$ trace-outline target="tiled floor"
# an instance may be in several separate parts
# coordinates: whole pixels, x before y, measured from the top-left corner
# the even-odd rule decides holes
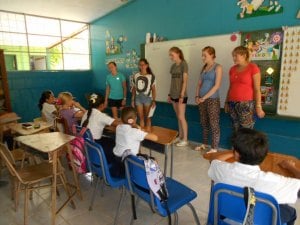
[[[98,191],[93,210],[89,212],[89,204],[92,193],[92,189],[88,177],[81,176],[80,180],[84,198],[83,202],[75,197],[76,208],[75,210],[68,206],[60,214],[57,219],[57,224],[66,225],[112,225],[116,209],[120,194],[120,190],[116,190],[106,187],[103,198],[100,195],[100,191]],[[204,160],[199,152],[192,151],[190,148],[175,148],[174,167],[174,178],[189,186],[197,192],[198,196],[196,200],[192,202],[196,209],[198,215],[202,224],[205,224],[208,210],[210,184],[210,180],[207,175],[207,170],[210,164]],[[43,225],[50,224],[50,189],[45,189],[33,194],[33,198],[30,202],[30,212],[29,225]],[[13,203],[10,198],[9,186],[0,188],[0,225],[19,225],[23,224],[23,202],[22,195],[18,211],[14,212]],[[135,221],[134,225],[160,225],[167,224],[167,219],[161,217],[152,213],[147,205],[141,202],[137,209],[138,220]],[[125,225],[129,224],[131,214],[130,205],[130,199],[128,195],[123,205],[119,222],[120,225]],[[190,210],[185,206],[179,213],[179,225],[186,225],[195,224]],[[154,153],[154,155],[162,166],[163,160],[162,155],[158,153]],[[64,191],[61,190],[59,199],[60,203],[64,198]],[[4,170],[1,179],[7,179],[7,171]],[[299,201],[296,206],[299,212],[300,206]],[[300,221],[296,224],[300,225]]]

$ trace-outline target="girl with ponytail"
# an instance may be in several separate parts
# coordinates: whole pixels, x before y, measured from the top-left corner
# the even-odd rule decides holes
[[[105,100],[103,96],[99,94],[93,93],[88,98],[89,108],[84,115],[82,119],[81,126],[86,127],[90,130],[94,140],[102,146],[107,158],[108,162],[111,163],[113,159],[113,152],[112,150],[115,144],[114,140],[108,137],[104,137],[103,135],[103,131],[106,126],[116,126],[118,125],[118,121],[102,112],[105,108],[104,104]]]

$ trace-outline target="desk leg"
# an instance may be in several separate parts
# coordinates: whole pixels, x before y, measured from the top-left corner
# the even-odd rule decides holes
[[[164,176],[166,177],[167,176],[167,172],[168,158],[168,145],[165,145],[164,150],[165,157],[164,168]]]
[[[172,179],[173,175],[173,159],[174,155],[173,157],[174,153],[174,145],[172,142],[171,147],[171,155],[170,170],[170,176]]]
[[[75,183],[75,184],[77,188],[77,193],[78,193],[81,200],[83,200],[83,199],[79,183],[77,173],[73,162],[74,162],[73,156],[71,151],[70,144],[67,144],[67,152],[69,156],[70,160],[70,164],[72,168],[73,176]]]
[[[55,225],[56,217],[56,200],[57,192],[56,194],[57,182],[57,151],[53,152],[52,160],[53,166],[53,171],[52,186],[51,203],[52,214],[51,217],[51,224],[54,225]]]

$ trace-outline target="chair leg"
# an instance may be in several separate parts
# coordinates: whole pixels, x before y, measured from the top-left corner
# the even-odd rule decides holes
[[[17,181],[16,182],[15,187],[16,185],[15,190],[15,197],[14,195],[15,203],[15,211],[17,211],[19,203],[19,196],[21,187],[21,183]]]
[[[89,211],[92,211],[95,198],[96,194],[96,191],[98,187],[99,179],[100,178],[96,177],[96,182],[95,186],[91,200],[90,207],[89,206]]]
[[[25,189],[24,205],[24,225],[27,225],[28,223],[28,203],[30,191],[28,188],[30,187],[26,186]]]
[[[195,221],[197,225],[200,225],[200,222],[197,214],[195,209],[191,203],[188,203],[187,205],[191,210],[193,214],[194,218]]]
[[[64,188],[69,198],[71,195],[70,189],[66,183],[66,178],[64,172],[63,174],[59,174],[61,175],[59,176],[63,185]],[[76,208],[75,204],[73,200],[70,201],[70,202],[73,209],[77,209]],[[57,193],[59,193],[58,191],[58,187],[56,190]]]
[[[178,213],[176,211],[174,214],[174,225],[178,225]]]
[[[101,197],[105,197],[104,196],[105,182],[103,178],[101,178],[101,188],[100,186],[101,190],[100,189],[101,192]]]
[[[114,225],[117,225],[119,215],[122,203],[123,203],[123,200],[125,196],[125,187],[122,187],[121,194],[117,210],[114,221]]]
[[[140,200],[141,199],[137,196],[135,197],[137,197],[135,206],[137,209],[138,204]],[[134,221],[133,215],[131,215],[131,218],[130,225],[133,225]]]

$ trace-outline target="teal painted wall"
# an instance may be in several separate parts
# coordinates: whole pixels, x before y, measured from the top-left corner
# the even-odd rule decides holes
[[[213,1],[199,0],[189,0],[185,1],[179,0],[136,0],[119,10],[103,18],[98,19],[91,24],[92,61],[94,76],[94,88],[102,91],[105,87],[105,77],[107,73],[105,65],[105,33],[107,29],[114,35],[124,35],[128,37],[128,41],[124,45],[124,51],[132,49],[139,50],[140,44],[144,43],[146,32],[154,32],[171,40],[210,35],[229,33],[237,31],[248,31],[273,28],[277,28],[283,26],[289,26],[300,25],[300,20],[296,18],[296,14],[300,6],[300,0],[278,0],[284,6],[284,13],[275,15],[239,20],[236,19],[236,15],[240,12],[240,8],[236,4],[237,1],[225,1],[217,0]],[[272,151],[282,152],[300,157],[300,120],[296,119],[292,120],[274,117],[269,117],[257,122],[256,128],[267,133],[269,137]],[[157,111],[154,119],[154,124],[172,128],[177,128],[175,116],[171,106],[165,103],[159,103]],[[188,106],[187,111],[187,115],[189,126],[189,139],[196,141],[201,141],[201,130],[199,122],[199,115],[197,107],[193,106]],[[227,114],[221,113],[221,129],[222,133],[221,144],[222,147],[230,147],[229,140],[231,132],[230,121]],[[121,65],[120,70],[128,75],[132,72]]]
[[[41,72],[33,71],[24,71],[22,72],[8,72],[8,80],[10,91],[11,100],[12,106],[13,111],[22,117],[22,121],[31,121],[35,118],[40,116],[40,112],[37,105],[42,92],[49,89],[53,91],[56,96],[59,92],[64,91],[70,91],[76,98],[79,101],[83,104],[86,104],[85,94],[90,92],[92,88],[93,75],[92,71],[39,71]]]

